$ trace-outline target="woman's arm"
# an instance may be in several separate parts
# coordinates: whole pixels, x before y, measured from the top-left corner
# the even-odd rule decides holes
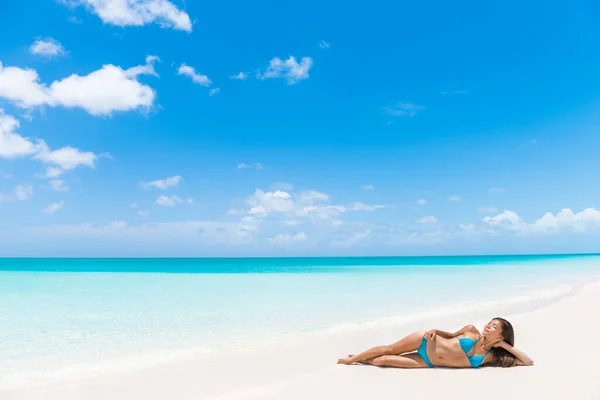
[[[518,359],[517,360],[514,366],[530,366],[534,365],[534,361],[530,358],[524,353],[502,340],[492,347],[498,347],[502,348],[506,350]]]
[[[435,332],[436,335],[441,337],[447,339],[453,338],[464,334],[465,332],[474,330],[476,331],[475,327],[471,325],[468,325],[453,333],[451,333],[435,329],[428,332]]]

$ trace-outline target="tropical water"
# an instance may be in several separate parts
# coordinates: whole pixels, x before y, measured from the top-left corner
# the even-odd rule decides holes
[[[504,304],[514,304],[521,310],[539,306],[573,293],[583,284],[600,280],[600,256],[555,256],[319,258],[155,259],[0,259],[0,389],[48,379],[64,379],[176,361],[187,357],[257,342],[310,334],[325,334],[376,324],[394,324],[429,313],[448,313]]]

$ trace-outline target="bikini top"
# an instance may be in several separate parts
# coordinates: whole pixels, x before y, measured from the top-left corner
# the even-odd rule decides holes
[[[468,338],[458,338],[460,346],[466,355],[472,368],[480,367],[483,362],[485,357],[489,352],[490,350],[486,351],[483,355],[469,355],[473,348],[476,342],[482,339],[475,340]]]

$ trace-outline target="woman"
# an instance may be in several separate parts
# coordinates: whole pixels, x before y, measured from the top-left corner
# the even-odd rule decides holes
[[[514,329],[508,321],[502,318],[494,318],[485,326],[482,334],[472,325],[466,326],[454,333],[435,330],[414,333],[391,345],[376,347],[357,355],[352,355],[338,360],[338,364],[365,363],[383,367],[412,368],[440,367],[463,368],[476,368],[482,366],[496,366],[505,367],[533,365],[533,361],[522,352],[514,348]]]

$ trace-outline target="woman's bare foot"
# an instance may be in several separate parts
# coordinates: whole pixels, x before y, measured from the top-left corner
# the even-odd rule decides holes
[[[355,362],[353,359],[353,355],[348,355],[348,357],[339,359],[337,363],[339,364],[350,365],[354,363]]]

